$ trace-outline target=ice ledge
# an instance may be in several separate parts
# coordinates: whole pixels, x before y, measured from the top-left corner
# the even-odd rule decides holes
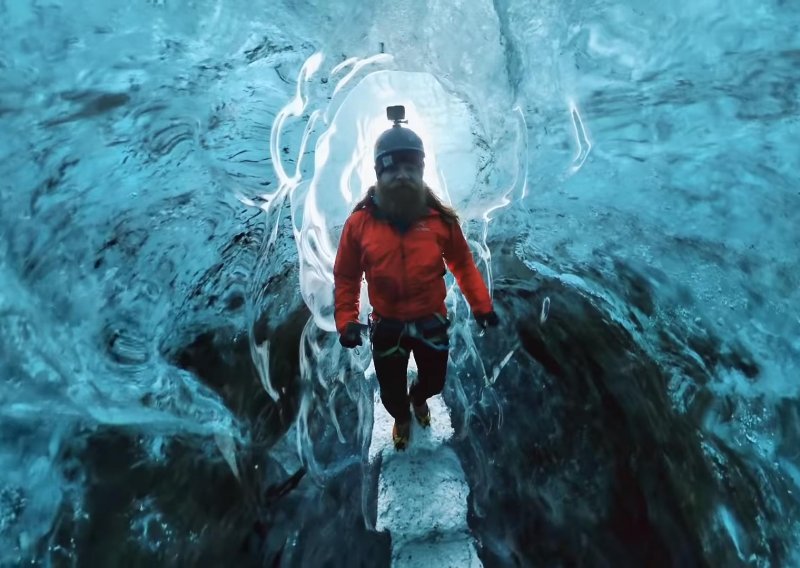
[[[445,444],[453,435],[450,413],[440,396],[428,400],[433,422],[428,430],[413,422],[409,447],[404,452],[397,452],[392,445],[391,436],[393,420],[381,403],[376,392],[373,434],[369,454],[371,462],[382,455],[382,463],[378,487],[377,530],[390,532],[392,539],[392,566],[397,567],[435,566],[450,567],[481,567],[466,518],[469,487],[459,460],[453,449]]]

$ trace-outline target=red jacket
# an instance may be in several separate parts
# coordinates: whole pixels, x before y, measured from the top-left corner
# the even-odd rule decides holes
[[[458,223],[447,223],[436,210],[429,209],[428,215],[416,223],[403,234],[387,221],[376,217],[373,205],[350,214],[344,226],[334,266],[335,321],[337,330],[342,333],[348,322],[358,321],[360,292],[362,275],[366,274],[370,302],[375,313],[383,317],[404,320],[411,320],[439,313],[446,315],[445,264],[451,271],[475,314],[484,314],[492,311],[492,301]]]

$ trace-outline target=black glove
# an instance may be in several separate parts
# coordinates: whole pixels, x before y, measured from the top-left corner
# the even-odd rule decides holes
[[[496,327],[499,323],[499,319],[497,315],[494,311],[484,314],[475,314],[475,319],[477,323],[482,329],[486,329],[488,327]]]
[[[356,322],[351,322],[346,325],[344,332],[340,334],[339,341],[342,346],[349,349],[362,345],[361,330],[361,326]]]

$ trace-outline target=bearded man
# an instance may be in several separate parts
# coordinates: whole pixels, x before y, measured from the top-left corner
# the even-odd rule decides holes
[[[382,403],[395,421],[392,434],[395,449],[404,450],[409,442],[412,411],[420,426],[429,427],[431,418],[427,399],[442,392],[445,382],[449,352],[449,321],[445,303],[446,287],[444,278],[448,269],[452,272],[479,325],[484,328],[499,324],[490,296],[460,227],[457,213],[441,201],[424,181],[424,148],[420,136],[401,125],[403,114],[398,115],[398,107],[388,107],[387,114],[395,123],[377,139],[374,151],[376,182],[356,206],[344,224],[334,267],[335,320],[340,342],[346,349],[362,345],[359,302],[362,277],[366,276],[369,300],[372,307],[369,324],[374,366],[380,388]],[[408,389],[407,368],[411,352],[417,364],[417,381]]]

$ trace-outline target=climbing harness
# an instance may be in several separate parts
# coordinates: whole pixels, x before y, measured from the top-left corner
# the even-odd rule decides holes
[[[416,320],[406,321],[383,318],[374,314],[370,319],[370,339],[373,344],[373,352],[376,357],[384,358],[395,355],[408,356],[408,350],[401,346],[402,338],[407,337],[412,338],[437,351],[447,351],[449,347],[447,331],[450,324],[449,320],[441,314],[437,313],[432,316]],[[376,333],[390,335],[397,334],[397,340],[394,345],[387,349],[375,352],[374,347]]]

